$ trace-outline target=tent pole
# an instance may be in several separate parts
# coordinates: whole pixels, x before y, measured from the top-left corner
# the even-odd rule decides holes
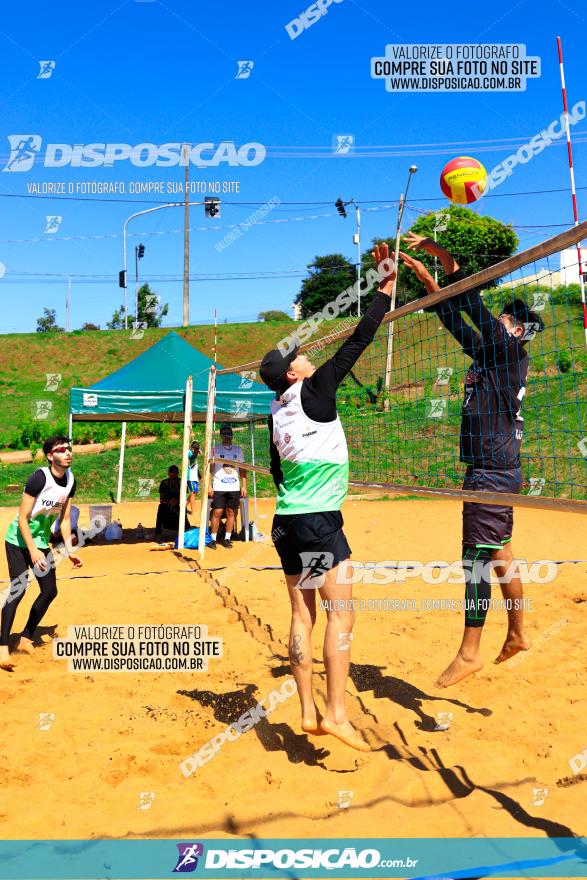
[[[68,436],[70,440],[72,440],[73,426],[73,414],[70,409],[68,421]]]
[[[193,393],[192,376],[189,376],[186,382],[186,386],[184,412],[184,429],[183,434],[181,474],[178,543],[178,549],[184,550],[185,526],[187,495],[187,469],[192,413],[192,399]]]
[[[257,495],[256,472],[252,471],[253,483],[253,510],[255,529],[257,529]],[[254,430],[254,422],[250,420],[251,457],[251,463],[255,466],[255,453]]]
[[[204,558],[205,548],[205,536],[207,528],[208,510],[208,495],[211,476],[210,457],[212,445],[213,421],[215,403],[216,381],[216,368],[212,366],[209,373],[206,424],[203,455],[203,482],[201,500],[200,527],[198,550],[202,559]]]
[[[123,420],[122,426],[120,452],[118,474],[117,499],[117,503],[121,503],[123,477],[124,461],[125,451],[126,429],[127,422]]]

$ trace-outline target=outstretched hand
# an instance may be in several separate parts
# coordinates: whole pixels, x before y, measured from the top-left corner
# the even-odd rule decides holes
[[[429,245],[433,243],[432,239],[417,234],[409,230],[404,237],[404,241],[409,248],[414,250],[421,249],[427,249]]]
[[[432,281],[432,277],[426,266],[420,261],[404,252],[400,251],[400,256],[403,262],[408,268],[412,270],[418,279],[423,282]]]
[[[393,258],[389,256],[389,246],[387,242],[382,242],[380,245],[376,244],[372,253],[379,272],[383,276],[379,286],[379,291],[391,296],[396,277],[397,271]]]

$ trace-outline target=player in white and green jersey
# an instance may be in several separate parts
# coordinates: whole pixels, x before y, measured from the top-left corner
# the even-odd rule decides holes
[[[349,471],[346,439],[336,408],[337,389],[373,338],[389,306],[395,272],[383,280],[368,309],[350,337],[344,342],[335,355],[318,368],[295,349],[285,356],[276,348],[264,356],[260,369],[261,378],[277,395],[271,406],[270,428],[271,470],[278,493],[272,534],[283,568],[292,608],[289,655],[302,706],[302,730],[314,734],[332,734],[353,748],[369,752],[369,746],[355,730],[346,715],[345,698],[354,616],[351,584],[337,582],[338,566],[345,566],[351,551],[344,533],[341,509],[348,487]],[[327,605],[327,623],[324,645],[324,657],[327,679],[327,702],[324,717],[319,718],[313,696],[311,632],[316,618],[316,589]],[[388,260],[388,246],[384,244],[373,253],[377,264]]]
[[[18,649],[31,654],[36,629],[57,594],[55,563],[49,544],[53,524],[59,517],[61,534],[67,547],[71,547],[71,530],[70,513],[71,499],[75,493],[76,484],[70,469],[72,458],[72,447],[69,439],[56,434],[45,441],[43,450],[48,460],[48,466],[39,469],[27,480],[18,514],[7,529],[5,544],[10,580],[10,585],[0,599],[2,607],[0,631],[0,668],[10,671],[14,665],[9,654],[9,640],[17,608],[27,588],[29,571],[33,569],[40,588],[40,594],[33,603],[27,622],[19,640]],[[83,564],[79,557],[70,554],[69,558],[76,568]]]

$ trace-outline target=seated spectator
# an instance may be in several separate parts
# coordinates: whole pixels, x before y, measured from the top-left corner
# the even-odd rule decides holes
[[[168,468],[168,478],[161,481],[159,488],[160,500],[157,512],[156,525],[155,532],[156,536],[160,536],[164,528],[177,533],[179,529],[180,490],[181,486],[179,476],[179,470],[177,466],[173,465]],[[186,515],[185,524],[186,529],[191,528]]]

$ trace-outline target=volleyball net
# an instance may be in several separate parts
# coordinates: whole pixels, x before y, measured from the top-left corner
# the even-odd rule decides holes
[[[460,460],[462,447],[475,446],[478,432],[486,435],[480,448],[488,469],[499,469],[499,452],[512,440],[511,433],[522,430],[521,463],[524,482],[520,496],[507,496],[507,504],[587,512],[587,360],[585,314],[577,266],[569,265],[568,251],[587,235],[587,221],[438,292],[420,297],[387,314],[375,337],[338,389],[337,407],[347,438],[351,487],[377,488],[504,504],[505,495],[460,490],[466,465]],[[269,435],[266,420],[248,419],[248,414],[258,412],[259,360],[218,371],[218,378],[239,397],[239,412],[231,414],[234,443],[243,447],[246,468],[253,471],[253,480],[269,479]],[[528,359],[527,375],[520,376],[520,360],[503,351],[486,327],[473,325],[469,307],[477,295],[495,319],[511,310],[514,300],[523,302],[537,320],[524,323],[523,340]],[[463,332],[483,346],[483,355],[476,358],[476,369],[470,370],[473,359],[440,319],[438,312],[424,310],[436,305],[445,310],[449,299],[467,329]],[[354,325],[310,340],[298,349],[320,367],[353,332]],[[486,405],[494,409],[462,422],[463,401],[472,383],[493,386]],[[215,409],[213,390],[209,400],[209,424],[205,452],[208,459],[224,417]],[[566,271],[560,270],[560,253],[567,250]],[[275,347],[284,340],[273,339],[267,347]],[[297,325],[293,323],[290,342],[295,339]],[[518,418],[512,413],[520,401]]]

